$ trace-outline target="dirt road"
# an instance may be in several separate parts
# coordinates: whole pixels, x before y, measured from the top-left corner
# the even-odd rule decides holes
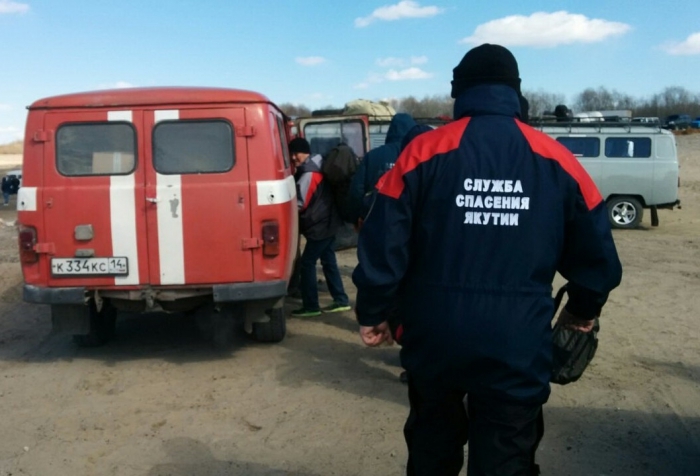
[[[216,351],[199,338],[193,321],[182,315],[121,316],[115,341],[103,349],[76,349],[67,336],[50,335],[49,308],[25,304],[21,299],[22,280],[16,252],[13,205],[0,211],[0,476],[91,475],[209,476],[214,475],[403,475],[406,455],[401,430],[407,411],[406,387],[399,383],[398,348],[365,349],[360,345],[351,313],[308,319],[290,319],[288,339],[277,345],[260,345],[239,334],[230,350]],[[700,135],[677,138],[682,162],[681,210],[660,212],[661,226],[650,228],[648,215],[641,230],[614,232],[624,268],[623,285],[612,294],[603,316],[599,353],[582,381],[555,389],[545,411],[547,430],[538,455],[544,474],[582,476],[700,475],[700,253]],[[344,251],[340,256],[346,287],[353,290],[349,277],[355,262],[354,251]]]

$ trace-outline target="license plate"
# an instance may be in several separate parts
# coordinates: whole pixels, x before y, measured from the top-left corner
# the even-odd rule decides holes
[[[99,258],[93,257],[88,258],[53,258],[51,261],[51,270],[53,276],[124,276],[128,275],[128,261],[127,257],[103,257]]]

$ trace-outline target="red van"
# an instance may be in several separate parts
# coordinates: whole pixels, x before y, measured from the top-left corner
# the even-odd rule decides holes
[[[280,341],[285,335],[285,318],[282,308],[298,240],[296,189],[287,146],[287,116],[265,96],[249,91],[209,88],[138,88],[79,93],[41,99],[29,106],[24,149],[23,184],[18,196],[19,237],[25,301],[50,305],[55,329],[72,332],[78,345],[99,345],[112,337],[117,310],[174,312],[206,308],[225,319],[244,316],[247,331],[262,341]]]

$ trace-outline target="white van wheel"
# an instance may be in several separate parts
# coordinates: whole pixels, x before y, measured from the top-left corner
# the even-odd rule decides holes
[[[628,229],[636,228],[642,220],[643,210],[641,203],[637,199],[630,197],[616,197],[609,200],[607,204],[608,210],[608,214],[611,226],[615,228]]]

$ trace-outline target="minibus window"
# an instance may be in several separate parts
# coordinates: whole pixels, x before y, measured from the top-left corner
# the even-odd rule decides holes
[[[557,137],[556,140],[561,143],[577,157],[598,157],[600,153],[600,139],[593,137],[566,137]]]
[[[136,142],[135,131],[130,123],[110,122],[108,123],[93,123],[67,124],[60,127],[56,135],[56,157],[57,169],[62,175],[71,176],[114,175],[123,175],[132,173],[135,167],[136,159]]]
[[[647,137],[611,137],[605,139],[605,148],[606,156],[612,158],[645,158],[651,156],[651,139]]]
[[[286,132],[282,118],[278,116],[277,119],[277,123],[283,156],[284,156],[284,162],[285,168],[290,168],[290,161],[288,143],[286,136]]]
[[[154,129],[153,136],[153,160],[156,171],[162,174],[184,174],[217,173],[230,171],[234,164],[234,138],[231,124],[223,120],[197,121],[177,120],[179,121],[163,121],[158,123]]]

